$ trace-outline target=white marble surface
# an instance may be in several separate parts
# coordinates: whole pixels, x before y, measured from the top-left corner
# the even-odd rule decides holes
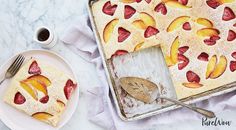
[[[41,49],[41,47],[32,41],[34,30],[39,26],[44,25],[49,27],[53,29],[58,35],[60,37],[68,26],[74,23],[77,19],[79,15],[83,14],[86,10],[85,5],[87,0],[0,0],[0,53],[0,66],[13,55],[18,52],[26,50],[35,49]],[[77,109],[70,121],[61,130],[73,130],[77,129],[84,130],[100,130],[101,128],[89,122],[86,117],[87,113],[87,100],[84,95],[89,85],[90,87],[97,83],[97,79],[94,66],[89,63],[85,61],[69,50],[63,43],[59,43],[51,50],[60,54],[70,62],[74,67],[79,80],[79,85],[81,92],[79,104]],[[10,130],[4,124],[0,121],[0,130]],[[94,79],[94,82],[86,82],[86,79]]]

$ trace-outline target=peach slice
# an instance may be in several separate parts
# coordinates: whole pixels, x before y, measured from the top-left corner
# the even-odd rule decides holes
[[[219,62],[215,67],[214,71],[210,74],[210,78],[214,79],[220,76],[224,73],[227,66],[227,61],[226,57],[222,55],[223,56],[220,56]]]
[[[156,25],[156,23],[153,17],[150,15],[144,12],[141,12],[139,16],[142,21],[143,21],[146,26],[150,26],[155,27]]]
[[[175,65],[174,64],[170,56],[165,56],[165,60],[168,67]]]
[[[202,84],[193,82],[191,83],[182,83],[182,85],[188,88],[199,88],[203,86]]]
[[[46,96],[47,94],[47,89],[45,85],[43,84],[42,84],[36,80],[34,79],[28,79],[21,81],[33,87],[39,91],[45,94]]]
[[[173,8],[183,9],[187,9],[192,8],[191,6],[187,6],[182,4],[177,1],[173,1],[172,0],[165,2],[166,5]]]
[[[44,84],[46,86],[50,86],[51,85],[51,81],[46,77],[42,75],[34,75],[27,78],[28,79],[32,79],[36,80],[42,84]]]
[[[36,112],[38,113],[34,113],[32,116],[32,117],[41,121],[49,121],[47,120],[53,117],[53,115],[45,112]]]
[[[19,92],[18,91],[15,95],[14,99],[14,103],[19,105],[23,104],[26,100],[24,96]]]
[[[137,1],[135,0],[120,0],[121,2],[126,3],[133,3]]]
[[[236,17],[232,9],[228,7],[225,7],[224,10],[222,18],[222,20],[227,21],[231,20],[235,18],[236,18]]]
[[[190,17],[188,16],[182,16],[178,17],[171,22],[167,29],[167,32],[171,32],[178,28],[190,19]]]
[[[235,1],[236,0],[219,0],[219,2],[223,4],[224,3],[231,3]]]
[[[103,33],[103,38],[105,43],[107,43],[109,40],[113,32],[115,27],[117,24],[119,20],[118,19],[114,19],[108,23],[105,27]]]
[[[172,60],[172,61],[175,65],[178,61],[178,52],[179,44],[180,46],[178,35],[173,42],[171,46],[170,52],[170,56]]]
[[[64,108],[66,106],[65,103],[59,100],[57,100],[58,105],[62,108]]]
[[[196,20],[196,24],[197,23],[204,26],[208,28],[212,28],[213,27],[213,23],[209,20],[205,18],[199,18]]]
[[[142,43],[139,43],[135,46],[134,51],[136,51],[140,50],[144,43],[145,42],[140,42]]]
[[[27,84],[25,82],[21,81],[20,80],[20,84],[22,88],[36,100],[38,100],[37,93],[37,91],[36,91]]]
[[[143,29],[143,30],[147,28],[147,27],[143,21],[141,20],[134,20],[136,21],[132,22],[132,26],[133,24],[136,28]]]
[[[219,30],[212,28],[203,28],[197,31],[197,35],[203,37],[208,37],[220,35],[218,34],[220,33]]]
[[[206,74],[205,75],[207,80],[209,78],[211,74],[214,70],[216,65],[217,59],[216,55],[213,55],[210,59],[207,66]]]

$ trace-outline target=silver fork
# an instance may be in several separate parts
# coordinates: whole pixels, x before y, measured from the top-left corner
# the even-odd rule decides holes
[[[18,71],[23,63],[25,59],[26,58],[22,55],[20,53],[8,69],[5,74],[5,75],[4,79],[0,82],[0,86],[5,80],[6,79],[8,79],[14,76]]]

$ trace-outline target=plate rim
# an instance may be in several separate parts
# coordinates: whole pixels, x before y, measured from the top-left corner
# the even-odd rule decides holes
[[[51,50],[39,49],[28,49],[30,50],[25,50],[17,52],[16,52],[5,61],[4,61],[2,65],[0,65],[0,69],[1,69],[8,64],[9,61],[18,55],[24,53],[28,53],[37,51],[42,52],[48,53],[53,55],[61,59],[68,67],[72,73],[74,78],[78,84],[78,80],[77,76],[73,70],[72,72],[73,68],[72,65],[67,61],[68,60],[64,58],[57,53]],[[78,93],[77,97],[74,99],[76,99],[75,103],[75,107],[72,110],[71,114],[70,114],[68,119],[64,121],[61,125],[59,125],[56,127],[51,126],[47,124],[45,124],[52,128],[46,129],[48,130],[52,129],[57,130],[61,128],[67,124],[72,117],[76,110],[78,106],[79,96],[80,98],[80,91],[78,86],[75,90],[76,90],[76,93]],[[7,127],[13,130],[17,130],[19,128],[15,128],[18,126],[16,125],[14,125],[14,123],[8,120],[4,119],[0,116],[0,122],[1,120],[3,124]],[[2,73],[4,73],[3,71]]]

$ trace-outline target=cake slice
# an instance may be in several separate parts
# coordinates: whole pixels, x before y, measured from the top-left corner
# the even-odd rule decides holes
[[[47,123],[55,127],[56,127],[60,120],[61,116],[64,111],[68,101],[70,99],[71,95],[76,88],[77,84],[74,79],[57,68],[37,59],[33,58],[26,62],[12,79],[10,85],[7,90],[4,97],[4,101],[13,107],[25,113],[34,118]]]

